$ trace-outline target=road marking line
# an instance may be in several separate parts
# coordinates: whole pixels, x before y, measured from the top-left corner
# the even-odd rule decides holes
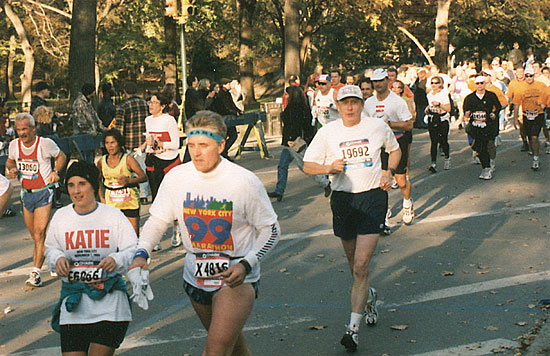
[[[521,275],[482,282],[447,288],[433,291],[414,297],[410,300],[402,303],[386,305],[387,308],[403,306],[448,298],[477,293],[492,290],[542,281],[546,281],[550,280],[550,270],[536,273]]]
[[[475,356],[492,355],[494,354],[490,351],[502,347],[506,347],[517,348],[520,344],[517,342],[505,339],[494,339],[486,341],[459,346],[440,350],[436,350],[425,353],[413,355],[414,356],[439,356],[460,355]]]
[[[139,347],[152,346],[163,344],[192,340],[196,339],[205,338],[207,335],[206,330],[200,329],[192,332],[190,336],[182,338],[178,337],[175,337],[164,339],[149,337],[128,336],[121,345],[118,350],[126,350]],[[249,326],[242,329],[246,332],[267,329],[275,327],[292,325],[314,321],[314,318],[304,317],[306,318],[300,318],[286,322],[281,321],[270,324],[259,325],[255,326]],[[58,356],[61,352],[61,347],[48,347],[50,348],[45,348],[2,355],[3,356]]]

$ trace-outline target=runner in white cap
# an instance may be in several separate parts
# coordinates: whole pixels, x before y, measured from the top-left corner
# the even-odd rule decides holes
[[[387,191],[391,189],[392,173],[398,165],[401,156],[398,143],[390,127],[380,118],[362,119],[363,99],[360,87],[348,85],[339,90],[337,98],[337,106],[342,119],[330,123],[319,130],[304,155],[304,172],[311,174],[330,174],[333,191],[330,204],[333,215],[333,224],[334,234],[341,239],[353,279],[353,285],[351,293],[351,310],[350,321],[341,342],[348,350],[356,350],[359,341],[358,334],[360,324],[363,314],[368,325],[376,324],[378,316],[376,306],[377,292],[369,286],[369,264],[376,248],[379,235],[383,228],[388,204],[388,195]],[[381,168],[380,152],[383,147],[389,154],[388,170],[383,172]]]
[[[316,119],[319,124],[318,126],[323,126],[330,122],[341,118],[336,107],[336,97],[338,90],[331,87],[331,79],[329,75],[324,74],[319,76],[318,85],[319,89],[315,92],[313,101],[312,114],[314,119]]]
[[[371,79],[377,94],[365,100],[363,112],[364,116],[381,118],[386,122],[393,131],[401,149],[401,159],[394,173],[396,181],[401,191],[403,198],[403,208],[402,217],[405,224],[411,224],[414,218],[414,211],[413,202],[411,198],[411,185],[406,176],[407,172],[407,166],[409,155],[409,145],[412,140],[412,132],[414,121],[412,115],[405,100],[390,90],[388,88],[388,73],[383,69],[380,68],[373,71]],[[383,150],[382,155],[382,170],[388,170],[388,155]],[[391,232],[386,218],[385,229],[384,233],[388,234]]]

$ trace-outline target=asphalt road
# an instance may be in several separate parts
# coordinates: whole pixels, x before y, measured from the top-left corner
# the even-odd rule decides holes
[[[378,289],[379,323],[373,327],[361,326],[358,355],[514,355],[520,339],[546,313],[537,306],[538,299],[550,297],[549,225],[550,191],[548,187],[550,155],[541,154],[541,168],[536,173],[530,169],[530,157],[520,150],[516,131],[503,132],[503,145],[499,147],[495,177],[490,182],[478,179],[481,168],[473,163],[464,132],[453,130],[450,138],[452,170],[442,171],[443,159],[439,158],[440,172],[429,174],[429,138],[426,131],[416,131],[412,148],[410,177],[413,184],[416,218],[411,226],[401,224],[401,196],[397,189],[390,193],[392,235],[380,238],[376,254],[371,265],[372,285]],[[332,235],[329,202],[319,187],[292,164],[287,189],[283,202],[273,202],[283,233],[282,239],[271,255],[262,263],[262,278],[259,297],[245,328],[247,341],[254,355],[347,355],[339,342],[349,318],[349,296],[351,278],[339,240]],[[25,287],[24,282],[31,265],[32,244],[20,215],[14,218],[0,220],[0,307],[13,309],[10,313],[0,315],[0,355],[60,355],[58,335],[49,328],[51,310],[59,295],[60,281],[44,274],[45,285],[37,290]],[[148,311],[133,307],[134,319],[118,355],[200,355],[206,336],[181,287],[184,250],[169,248],[169,235],[165,234],[162,251],[153,255],[152,285],[155,296]],[[238,163],[255,172],[270,192],[275,186],[277,159],[281,151],[273,137],[269,146],[276,159],[262,160],[257,153],[246,152]]]

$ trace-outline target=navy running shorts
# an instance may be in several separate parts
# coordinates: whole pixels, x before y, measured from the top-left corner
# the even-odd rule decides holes
[[[336,236],[344,240],[352,240],[357,238],[357,235],[378,234],[383,231],[388,205],[388,193],[380,188],[376,188],[365,192],[357,193],[351,193],[339,191],[333,191],[330,203],[333,216],[333,229]]]

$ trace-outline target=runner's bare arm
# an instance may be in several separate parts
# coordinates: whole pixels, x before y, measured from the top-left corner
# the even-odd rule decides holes
[[[333,162],[329,165],[321,164],[313,162],[304,162],[303,169],[304,173],[312,175],[325,174],[336,174],[342,172],[344,167],[344,163],[343,159],[338,159]]]
[[[11,179],[15,179],[16,177],[17,170],[15,160],[8,158],[6,162],[7,176],[7,178]]]

